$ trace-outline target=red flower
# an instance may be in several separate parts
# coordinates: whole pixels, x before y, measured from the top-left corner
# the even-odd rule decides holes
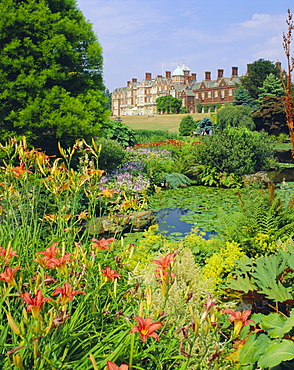
[[[69,253],[65,255],[58,258],[51,258],[47,260],[46,267],[50,268],[51,269],[55,268],[59,268],[63,269],[65,266],[67,261],[70,261],[70,256],[74,254],[73,253]]]
[[[128,365],[124,364],[119,367],[114,363],[111,361],[107,361],[107,370],[128,370],[129,366],[128,368]]]
[[[60,294],[61,294],[62,299],[61,304],[64,305],[68,302],[73,300],[74,296],[78,294],[85,294],[85,292],[81,291],[73,291],[72,288],[71,284],[65,283],[63,288],[59,286],[59,287],[56,288],[52,295],[53,296]]]
[[[92,238],[91,241],[93,242],[92,247],[99,251],[103,249],[104,250],[109,250],[110,248],[109,246],[111,242],[115,241],[116,240],[115,238],[111,238],[107,239],[103,238],[100,240],[98,240],[94,238]]]
[[[5,263],[8,263],[10,259],[14,256],[16,257],[20,257],[17,255],[18,251],[13,251],[11,245],[9,245],[7,249],[4,249],[4,248],[0,246],[0,257],[4,257],[5,261]]]
[[[117,273],[112,269],[111,270],[109,266],[106,266],[105,270],[103,270],[101,271],[103,276],[105,276],[107,281],[114,281],[114,279],[118,277],[118,278],[122,276],[121,275]]]
[[[147,318],[145,319],[139,316],[132,318],[137,321],[138,325],[139,326],[135,326],[131,329],[130,333],[133,333],[138,331],[143,342],[146,342],[147,337],[154,337],[158,342],[159,340],[158,333],[154,333],[155,330],[157,330],[163,326],[163,324],[159,322],[156,322],[152,323],[152,319],[151,318]]]
[[[49,248],[45,249],[45,251],[38,252],[38,254],[40,254],[44,255],[48,258],[53,258],[57,256],[58,252],[60,249],[61,248],[56,248],[56,247],[58,243],[59,242],[54,242]]]
[[[16,286],[16,284],[14,276],[16,271],[22,268],[20,267],[16,267],[13,269],[10,267],[5,267],[5,269],[3,273],[0,273],[0,280],[4,281],[8,284],[12,286]]]
[[[174,253],[170,253],[163,257],[159,257],[159,259],[157,260],[152,260],[152,262],[153,262],[159,265],[159,266],[156,270],[157,272],[159,268],[160,269],[166,270],[170,268],[171,263],[175,261],[174,259],[173,259],[175,255]]]
[[[52,299],[48,297],[43,297],[42,291],[39,289],[36,293],[35,298],[31,298],[31,293],[24,293],[20,294],[20,297],[28,304],[27,309],[28,312],[32,312],[34,319],[38,319],[41,310],[45,301],[52,301]]]
[[[234,311],[231,309],[226,309],[222,311],[224,312],[222,313],[226,313],[230,314],[229,320],[231,321],[229,322],[234,322],[234,335],[236,336],[240,333],[241,329],[245,326],[250,325],[251,321],[253,323],[255,322],[252,320],[248,320],[246,319],[250,316],[251,312],[250,310],[246,310],[242,312],[240,311]]]

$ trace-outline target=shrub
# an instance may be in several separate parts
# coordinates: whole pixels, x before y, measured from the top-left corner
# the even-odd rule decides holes
[[[101,145],[101,150],[99,158],[99,168],[108,172],[113,170],[120,166],[122,164],[126,154],[123,148],[117,141],[101,138],[97,140],[97,145]]]
[[[239,176],[246,174],[256,173],[258,171],[268,169],[274,164],[273,153],[273,140],[264,132],[260,133],[256,132],[252,132],[243,128],[228,128],[220,132],[216,132],[212,135],[202,137],[203,143],[195,146],[196,156],[197,163],[215,168],[219,172],[233,173]]]
[[[181,120],[179,130],[180,134],[184,136],[189,136],[196,128],[196,123],[191,115],[187,115]]]
[[[224,129],[229,126],[232,127],[244,127],[253,130],[255,126],[252,116],[252,109],[241,105],[232,106],[234,105],[228,105],[218,110],[217,115],[218,122],[218,126],[220,129]]]
[[[112,140],[119,142],[122,147],[126,147],[134,145],[136,142],[135,134],[134,130],[131,129],[121,122],[111,121],[106,121],[102,123],[101,136],[107,139]]]

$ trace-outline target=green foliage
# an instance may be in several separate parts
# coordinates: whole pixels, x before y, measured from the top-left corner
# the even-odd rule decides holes
[[[167,96],[162,96],[157,98],[156,101],[157,106],[157,110],[162,113],[178,113],[182,104],[182,102],[181,100],[176,98],[171,95],[165,95]]]
[[[291,200],[288,206],[284,207],[279,196],[274,194],[272,188],[269,188],[270,191],[254,196],[248,197],[245,199],[241,198],[242,212],[234,212],[223,217],[223,221],[226,226],[226,238],[241,244],[244,250],[248,256],[253,257],[275,253],[277,247],[276,240],[286,240],[294,234],[294,218],[292,214],[292,205]]]
[[[281,97],[285,94],[283,86],[281,81],[279,77],[278,77],[272,73],[270,73],[265,79],[263,82],[262,86],[258,88],[259,93],[258,97],[258,101],[260,105],[261,104],[264,98],[269,96],[276,97]]]
[[[188,116],[183,117],[180,123],[179,131],[180,135],[184,136],[188,136],[197,128],[196,123],[191,115],[186,115]]]
[[[123,148],[120,144],[120,143],[114,140],[109,140],[104,138],[100,138],[96,140],[96,145],[99,146],[101,145],[101,149],[99,157],[99,168],[108,172],[110,172],[115,169],[119,167],[123,162],[126,155],[126,154]]]
[[[133,130],[135,135],[135,139],[137,143],[145,143],[162,140],[179,139],[179,136],[177,132],[173,132],[160,130],[137,129],[136,129],[134,130]]]
[[[283,99],[281,96],[265,96],[259,106],[257,111],[253,112],[253,117],[257,130],[264,130],[271,135],[279,135],[280,133],[289,134],[289,131],[286,119],[285,109]]]
[[[188,113],[187,108],[184,106],[183,105],[180,109],[180,113],[183,114],[184,114]]]
[[[208,105],[204,105],[204,113],[208,113],[209,111],[210,106]]]
[[[271,72],[274,76],[279,77],[279,69],[277,65],[271,61],[262,59],[257,59],[259,60],[255,61],[248,66],[248,70],[246,74],[241,78],[241,83],[244,88],[248,91],[252,99],[257,99],[259,94],[259,88],[262,87],[264,81]]]
[[[233,97],[233,100],[232,105],[240,105],[248,107],[254,110],[256,107],[256,101],[250,97],[250,96],[247,90],[241,85],[235,90]]]
[[[199,102],[196,107],[197,109],[197,113],[202,113],[202,106]]]
[[[270,167],[271,160],[273,157],[273,150],[272,139],[265,133],[252,132],[243,128],[228,128],[220,132],[216,132],[212,135],[207,135],[202,137],[203,144],[195,145],[195,162],[202,165],[206,165],[216,169],[220,173],[233,173],[238,176],[253,173]]]
[[[2,15],[0,22],[0,32],[1,36],[0,67],[1,84],[0,91],[0,138],[3,142],[10,136],[18,136],[27,135],[29,143],[55,153],[58,140],[65,146],[73,145],[77,138],[88,138],[97,134],[101,124],[106,118],[109,113],[106,109],[107,99],[103,93],[104,89],[102,78],[102,50],[93,31],[90,23],[86,21],[74,0],[51,1],[24,1],[8,0],[0,4],[0,11]]]
[[[121,122],[113,121],[108,120],[110,121],[104,121],[102,124],[101,133],[98,135],[110,140],[114,140],[120,143],[121,146],[125,148],[125,147],[132,146],[136,143],[135,132],[127,126]]]
[[[167,188],[174,189],[184,187],[192,184],[191,180],[188,177],[183,174],[173,172],[171,173],[167,173],[164,175],[162,180]]]
[[[228,127],[243,127],[252,130],[255,128],[254,122],[252,116],[252,109],[246,106],[240,105],[227,105],[218,110],[217,115],[217,124],[218,128],[222,130]]]

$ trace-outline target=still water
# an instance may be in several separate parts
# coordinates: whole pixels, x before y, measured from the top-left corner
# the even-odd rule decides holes
[[[188,210],[178,207],[176,208],[165,208],[160,210],[155,213],[156,218],[156,222],[158,223],[160,233],[161,232],[168,237],[170,235],[175,236],[184,236],[190,232],[195,225],[181,220],[182,216],[188,214]],[[214,236],[218,234],[214,231],[206,231],[199,227],[199,232],[206,240]],[[181,235],[177,235],[180,233]]]

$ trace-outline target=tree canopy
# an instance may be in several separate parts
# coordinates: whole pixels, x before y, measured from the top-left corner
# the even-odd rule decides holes
[[[267,76],[271,73],[279,78],[279,72],[280,74],[279,68],[276,64],[268,60],[260,59],[248,65],[248,69],[246,74],[241,78],[241,83],[243,87],[247,90],[252,99],[257,99],[259,94],[259,88],[262,87],[263,83]]]
[[[252,116],[252,109],[248,107],[242,105],[238,105],[234,106],[230,104],[219,109],[217,113],[217,124],[218,128],[222,130],[228,127],[243,127],[248,129],[253,130],[255,126]]]
[[[285,94],[281,80],[276,76],[274,74],[270,73],[265,79],[263,82],[262,86],[258,88],[259,92],[258,98],[258,102],[261,103],[265,97],[271,96],[274,97],[280,97],[284,95]]]
[[[163,113],[178,113],[182,104],[181,100],[176,98],[171,95],[165,95],[167,96],[162,96],[156,99],[157,109],[159,111]]]
[[[102,72],[102,49],[89,23],[78,8],[75,0],[6,0],[0,3],[0,119],[0,140],[5,140],[10,136],[20,136],[25,135],[32,144],[50,150],[59,141],[65,146],[70,145],[78,138],[92,136],[98,132],[100,125],[108,115],[106,107],[107,101],[104,91]]]

